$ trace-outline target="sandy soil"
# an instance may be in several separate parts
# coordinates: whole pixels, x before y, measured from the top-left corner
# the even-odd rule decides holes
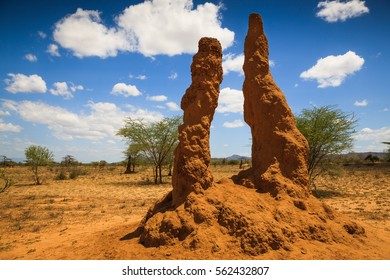
[[[170,184],[155,185],[150,183],[152,173],[149,168],[134,174],[121,174],[123,167],[108,167],[104,169],[97,169],[82,167],[88,173],[73,180],[54,180],[59,168],[44,168],[46,181],[42,186],[32,185],[32,177],[27,167],[14,167],[6,170],[17,183],[4,193],[0,193],[0,259],[178,259],[204,259],[202,253],[194,251],[178,252],[178,248],[174,246],[161,248],[145,248],[130,236],[147,210],[158,199],[171,190]],[[352,248],[353,254],[349,253],[350,248],[339,246],[333,248],[316,241],[296,245],[297,249],[287,254],[281,251],[270,252],[260,257],[269,259],[390,259],[390,166],[360,166],[343,168],[337,174],[325,175],[317,179],[317,196],[335,209],[356,220],[366,228],[367,236],[363,241],[364,245]],[[216,181],[222,178],[237,174],[239,170],[237,166],[216,166],[212,170]],[[238,259],[251,257],[233,251],[229,253],[219,252],[212,256],[216,259]],[[166,182],[170,182],[170,177],[165,177]]]

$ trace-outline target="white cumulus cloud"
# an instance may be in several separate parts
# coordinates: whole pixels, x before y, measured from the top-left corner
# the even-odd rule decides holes
[[[160,54],[173,55],[196,52],[199,39],[206,36],[218,38],[223,48],[231,46],[234,40],[234,33],[226,28],[222,28],[219,13],[221,6],[210,3],[200,4],[194,9],[192,0],[152,0],[128,7],[118,18],[118,25],[127,32],[133,34],[137,39],[137,51],[147,56],[152,56]]]
[[[236,72],[240,74],[240,75],[244,75],[243,69],[242,69],[244,61],[244,54],[236,55],[230,53],[226,55],[224,55],[222,65],[224,74],[228,74],[230,72]]]
[[[115,137],[117,131],[123,124],[124,119],[130,116],[137,119],[142,119],[146,121],[155,121],[160,120],[164,117],[160,113],[139,108],[132,108],[126,112],[113,103],[103,102],[94,103],[90,102],[84,106],[89,110],[89,112],[75,113],[58,106],[53,106],[42,102],[24,101],[19,102],[7,100],[4,100],[2,104],[4,108],[15,111],[24,121],[47,126],[52,133],[54,137],[64,140],[82,139],[97,140],[109,137]]]
[[[340,86],[347,76],[352,74],[360,70],[365,62],[363,58],[359,56],[353,51],[349,51],[342,55],[335,56],[331,55],[324,58],[320,58],[314,66],[300,74],[300,77],[306,80],[316,80],[319,88],[334,87]]]
[[[111,94],[116,95],[121,95],[125,97],[136,96],[142,95],[142,93],[138,90],[136,86],[128,84],[122,83],[118,83],[114,85],[112,89]]]
[[[21,126],[12,124],[13,123],[4,123],[4,122],[1,118],[0,121],[0,131],[7,132],[20,132],[23,128]]]
[[[75,85],[72,83],[71,82],[69,87],[66,82],[57,82],[53,84],[53,88],[49,90],[53,95],[60,96],[64,97],[65,99],[69,99],[73,98],[73,93],[77,90],[83,90],[84,88],[83,86],[79,85]]]
[[[29,93],[44,93],[47,91],[46,82],[38,75],[34,74],[29,76],[22,74],[16,74],[10,73],[7,75],[11,78],[10,79],[6,79],[4,80],[7,85],[9,85],[5,88],[8,92],[15,93],[13,94],[22,92]]]
[[[368,105],[368,101],[367,100],[364,100],[360,101],[355,101],[354,106],[360,107],[364,107]]]
[[[369,12],[369,9],[365,5],[365,1],[359,0],[353,0],[342,2],[338,0],[333,1],[323,1],[319,2],[317,6],[320,10],[316,13],[317,17],[323,18],[325,21],[330,22],[345,21],[350,18],[357,17]]]
[[[178,73],[174,72],[173,72],[167,77],[172,80],[176,80],[178,77]]]
[[[179,105],[178,105],[174,102],[168,102],[164,104],[167,106],[169,110],[174,111],[180,111],[181,109]]]
[[[225,55],[224,54],[222,63],[223,69],[223,74],[227,74],[231,72],[235,72],[242,76],[244,75],[243,69],[244,59],[244,54],[234,55],[236,54],[229,53]],[[275,66],[275,62],[273,60],[269,60],[269,64],[270,68]]]
[[[244,124],[241,120],[237,119],[238,120],[235,120],[231,122],[225,122],[223,123],[223,127],[228,128],[234,128],[243,127],[244,125]]]
[[[163,95],[158,95],[154,96],[149,96],[148,95],[147,100],[158,102],[163,102],[167,100],[168,98],[167,96]]]
[[[228,87],[220,90],[220,93],[218,102],[218,106],[216,110],[217,112],[222,113],[242,113],[243,111],[243,105],[244,99],[242,91],[233,89],[232,89]]]
[[[364,128],[359,131],[354,137],[357,142],[355,146],[358,150],[366,152],[369,151],[373,151],[381,152],[388,148],[387,145],[383,144],[384,141],[390,142],[390,127],[382,127],[377,129],[369,128]]]
[[[145,75],[139,75],[135,76],[131,74],[130,73],[129,78],[133,79],[144,80],[148,79],[147,78],[147,76]]]
[[[131,43],[131,36],[127,36],[123,31],[116,28],[108,28],[103,24],[98,11],[88,10],[84,10],[79,7],[75,13],[67,16],[55,24],[55,29],[53,33],[53,36],[56,42],[64,48],[71,50],[76,57],[97,56],[103,58],[117,55],[118,51],[129,51],[133,50]]]
[[[46,52],[53,56],[59,57],[61,56],[58,50],[58,46],[55,44],[49,44],[47,49]]]
[[[24,57],[25,59],[31,62],[37,62],[38,60],[37,56],[34,55],[30,53],[28,55],[27,53]]]
[[[110,28],[105,25],[101,19],[99,11],[78,9],[75,13],[68,15],[55,24],[53,35],[54,39],[61,47],[71,50],[76,57],[96,56],[103,58],[116,55],[120,52],[137,52],[149,57],[162,54],[171,56],[186,53],[196,53],[198,40],[203,36],[216,37],[220,42],[224,49],[232,45],[234,40],[234,32],[221,27],[220,14],[221,5],[210,3],[201,4],[194,8],[192,0],[151,0],[128,7],[115,18],[115,25]]]

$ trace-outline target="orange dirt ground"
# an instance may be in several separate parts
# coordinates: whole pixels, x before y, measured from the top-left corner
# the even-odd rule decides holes
[[[147,211],[155,202],[172,189],[171,184],[155,185],[149,183],[152,173],[151,169],[145,169],[135,174],[120,174],[125,170],[121,167],[107,167],[103,169],[80,167],[87,170],[87,175],[80,176],[74,180],[54,181],[58,168],[44,168],[47,180],[42,186],[32,185],[32,177],[27,167],[13,167],[5,170],[14,178],[16,184],[0,195],[0,259],[252,259],[256,258],[267,259],[390,259],[390,166],[379,165],[373,166],[363,165],[343,168],[334,174],[321,176],[317,181],[317,195],[319,199],[346,216],[352,218],[366,229],[365,237],[353,236],[347,238],[360,239],[352,245],[343,243],[327,243],[315,240],[299,240],[287,249],[271,250],[264,254],[253,256],[244,253],[227,240],[219,240],[220,244],[229,244],[226,249],[210,251],[185,249],[180,243],[157,248],[145,248],[131,235]],[[211,166],[215,181],[236,174],[241,170],[236,166]],[[247,203],[251,203],[250,196],[234,197],[235,186],[224,182],[223,200],[235,199]],[[240,191],[249,193],[255,190],[244,188]],[[210,191],[217,192],[217,187],[212,187]],[[165,177],[166,182],[170,182],[170,177]]]

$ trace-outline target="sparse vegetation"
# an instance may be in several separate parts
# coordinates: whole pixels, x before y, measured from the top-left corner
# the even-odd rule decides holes
[[[71,179],[75,179],[81,175],[81,170],[76,168],[74,168],[70,171],[69,178]]]
[[[63,159],[60,164],[63,166],[68,167],[75,166],[79,164],[77,160],[76,160],[74,156],[70,155],[66,155]]]
[[[6,195],[0,195],[0,228],[2,228],[2,246],[9,249],[1,251],[3,258],[24,257],[17,254],[22,251],[26,252],[32,247],[37,248],[34,257],[45,258],[59,258],[72,242],[69,236],[78,241],[78,245],[85,245],[92,238],[101,237],[101,230],[108,231],[112,228],[125,227],[140,220],[154,202],[172,189],[170,184],[155,185],[153,179],[150,175],[150,166],[140,168],[137,173],[130,176],[122,176],[123,166],[117,166],[114,172],[106,168],[102,170],[89,166],[77,166],[83,173],[86,169],[89,173],[81,180],[53,181],[59,171],[59,167],[51,169],[43,167],[41,171],[49,184],[38,187],[30,186],[30,167],[20,165],[6,170],[9,176],[18,179],[18,187],[8,189]],[[369,223],[375,223],[376,227],[387,228],[390,211],[389,199],[390,195],[390,187],[388,163],[378,163],[374,165],[366,163],[362,160],[362,164],[342,166],[340,171],[336,175],[332,172],[324,173],[317,178],[318,191],[317,196],[333,208],[349,216]],[[240,170],[239,165],[219,164],[215,167],[211,166],[215,181],[237,174]],[[83,246],[75,253],[82,259],[87,256],[86,247]],[[123,216],[127,221],[123,226]],[[144,182],[149,176],[150,182]],[[109,167],[116,167],[110,163]],[[91,228],[97,229],[94,233]],[[54,249],[53,242],[57,244]],[[17,243],[12,241],[18,239]],[[31,245],[32,240],[35,245]]]
[[[42,184],[42,180],[39,173],[39,167],[41,166],[45,166],[53,162],[54,158],[54,154],[45,147],[44,147],[32,145],[25,150],[25,154],[26,160],[27,165],[31,166],[32,171],[34,175],[34,180],[36,185],[40,185]]]
[[[296,123],[298,128],[306,138],[309,144],[308,170],[311,182],[315,185],[314,181],[316,177],[333,166],[332,157],[348,150],[352,148],[354,129],[357,121],[353,114],[343,112],[334,106],[326,106],[322,107],[315,107],[312,109],[304,109],[301,114],[296,117]]]
[[[16,164],[12,161],[13,160],[4,155],[1,155],[0,158],[0,166],[5,167],[11,167],[15,165]]]
[[[378,157],[374,155],[374,156],[371,154],[369,154],[369,156],[368,154],[364,160],[369,161],[373,164],[374,164],[374,163],[379,161],[379,158]]]
[[[170,118],[165,118],[160,121],[152,122],[147,122],[140,120],[130,118],[126,120],[125,126],[118,131],[117,135],[121,136],[128,140],[131,144],[138,145],[141,149],[143,154],[154,167],[154,180],[155,184],[162,183],[162,169],[163,165],[168,164],[171,158],[178,141],[178,127],[181,122],[181,116],[177,116]]]
[[[106,163],[108,162],[104,160],[100,160],[98,164],[99,168],[102,169],[106,167],[108,163]]]
[[[4,192],[5,191],[9,188],[14,184],[14,182],[10,176],[7,173],[4,169],[0,169],[0,181],[4,181],[2,183],[2,185],[0,185],[0,193]]]
[[[61,169],[58,174],[55,178],[57,180],[66,180],[67,178],[65,171],[62,169]]]

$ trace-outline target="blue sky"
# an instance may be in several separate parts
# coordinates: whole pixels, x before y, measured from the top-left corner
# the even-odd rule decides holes
[[[126,143],[115,135],[126,117],[141,118],[150,121],[181,114],[180,99],[191,83],[190,66],[200,36],[211,36],[219,39],[224,49],[224,75],[219,102],[211,129],[211,145],[212,157],[225,157],[233,154],[250,155],[250,130],[243,120],[242,107],[242,55],[249,13],[255,12],[262,15],[270,48],[271,71],[275,80],[284,93],[294,113],[313,106],[336,105],[344,111],[354,113],[359,120],[353,151],[382,151],[386,148],[380,141],[390,141],[390,83],[388,67],[390,63],[390,2],[385,0],[360,0],[330,1],[310,0],[284,1],[272,0],[214,1],[166,0],[140,1],[110,0],[78,0],[37,1],[7,0],[0,3],[0,34],[2,41],[0,48],[0,153],[15,159],[23,159],[25,148],[32,144],[45,146],[54,152],[57,161],[69,153],[84,163],[103,159],[112,162],[122,160]]]

